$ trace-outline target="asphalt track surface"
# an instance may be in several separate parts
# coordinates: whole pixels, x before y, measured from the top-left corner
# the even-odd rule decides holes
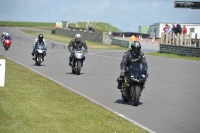
[[[47,56],[41,66],[36,66],[31,58],[32,45],[36,37],[22,32],[16,28],[0,27],[0,34],[4,31],[11,34],[13,41],[9,50],[5,51],[2,45],[0,45],[0,54],[27,67],[32,70],[41,74],[77,93],[108,109],[130,121],[152,132],[163,133],[200,133],[200,62],[150,56],[146,56],[149,68],[149,77],[146,84],[146,88],[142,93],[139,105],[136,107],[131,105],[131,103],[123,103],[121,99],[121,94],[117,87],[116,79],[119,75],[120,69],[119,65],[123,54],[126,51],[102,50],[95,50],[89,49],[89,53],[86,54],[86,59],[80,75],[75,75],[71,74],[71,69],[68,65],[68,58],[70,54],[67,49],[65,44],[47,39],[46,40],[48,48],[47,51]],[[155,45],[142,44],[144,52],[156,51],[159,47]]]

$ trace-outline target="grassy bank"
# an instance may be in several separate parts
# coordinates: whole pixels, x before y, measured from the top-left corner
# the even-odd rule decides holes
[[[42,29],[46,29],[53,30],[55,27],[56,22],[25,22],[9,21],[0,21],[0,26],[4,26],[17,27],[36,27]],[[111,30],[111,31],[115,32],[119,32],[121,31],[117,28],[107,23],[101,22],[90,22],[90,25],[91,23],[93,29],[98,30],[98,28],[100,28],[102,32],[107,32]],[[78,28],[82,28],[86,29],[86,26],[87,22],[77,22],[77,26],[75,23],[69,23],[68,26],[71,27]]]
[[[0,132],[5,133],[29,132],[34,133],[53,133],[57,132],[60,133],[64,133],[68,132],[71,133],[75,132],[88,133],[128,133],[143,133],[147,132],[139,127],[125,120],[111,112],[93,103],[87,99],[79,95],[78,95],[40,75],[7,59],[6,60],[6,66],[5,87],[0,87]],[[4,57],[0,56],[0,59],[5,59]]]
[[[200,61],[200,57],[186,56],[174,54],[166,53],[152,52],[151,53],[147,53],[146,55],[157,56],[168,58],[172,58],[181,59],[187,60]]]

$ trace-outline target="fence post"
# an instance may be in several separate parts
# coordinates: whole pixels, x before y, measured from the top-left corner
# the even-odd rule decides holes
[[[175,33],[173,33],[173,46],[175,43]]]
[[[179,33],[177,33],[176,44],[177,45],[179,45]]]
[[[172,33],[170,33],[169,36],[169,44],[172,44],[171,37],[172,37]]]
[[[195,35],[195,46],[196,48],[197,38],[197,32]]]
[[[161,33],[161,44],[164,44],[163,33]]]
[[[180,39],[180,44],[182,47],[183,43],[183,35],[182,33],[180,37],[181,41]]]
[[[168,44],[168,34],[165,34],[165,41],[166,39],[165,43]]]

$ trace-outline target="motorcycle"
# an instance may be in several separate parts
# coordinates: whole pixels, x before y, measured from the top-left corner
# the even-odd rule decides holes
[[[85,55],[84,57],[85,50],[80,49],[82,48],[78,48],[74,50],[74,55],[72,59],[71,65],[72,69],[72,73],[75,74],[80,75],[81,68],[83,67],[83,62],[85,59]]]
[[[34,57],[35,63],[36,65],[40,66],[44,58],[45,47],[42,43],[38,43],[37,45],[35,59]]]
[[[131,101],[133,106],[138,106],[142,90],[143,90],[143,86],[146,81],[148,77],[148,75],[142,66],[142,64],[140,63],[134,62],[127,68],[128,70],[125,75],[124,79],[122,83],[122,87],[121,91],[122,99],[124,102],[128,102]]]
[[[6,51],[7,50],[9,49],[11,44],[11,40],[9,39],[4,39],[3,44],[3,45]]]

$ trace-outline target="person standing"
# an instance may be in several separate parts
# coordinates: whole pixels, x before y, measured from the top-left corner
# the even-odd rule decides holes
[[[183,32],[182,30],[183,35],[187,34],[187,29],[185,25],[183,27]]]

